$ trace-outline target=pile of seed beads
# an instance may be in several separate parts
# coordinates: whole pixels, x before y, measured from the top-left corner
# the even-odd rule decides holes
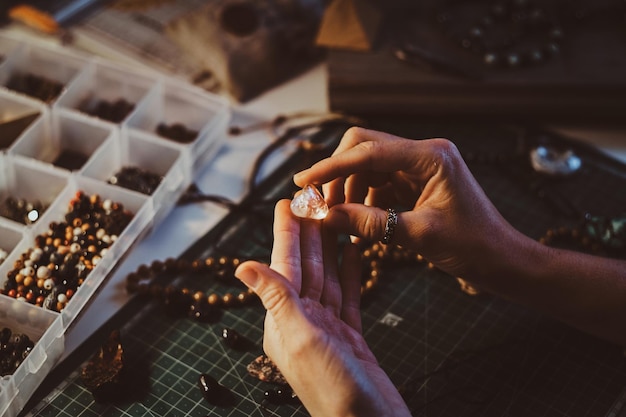
[[[79,190],[70,202],[64,221],[50,223],[47,231],[35,237],[35,246],[26,250],[14,263],[13,269],[9,271],[4,287],[0,292],[14,298],[55,311],[61,311],[91,271],[95,267],[131,220],[134,215],[120,204],[107,199],[102,199],[96,194],[89,196]]]
[[[19,366],[32,350],[34,346],[34,342],[25,334],[14,333],[10,328],[5,327],[0,330],[0,376],[12,375]]]

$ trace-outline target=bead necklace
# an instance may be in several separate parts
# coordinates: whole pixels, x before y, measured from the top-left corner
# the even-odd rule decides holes
[[[244,289],[238,292],[227,292],[221,295],[216,292],[206,292],[170,284],[163,287],[157,278],[161,276],[177,276],[185,274],[193,274],[225,283],[232,282],[236,285],[238,281],[234,279],[234,271],[241,262],[240,258],[224,256],[216,257],[212,256],[192,261],[170,258],[164,261],[156,260],[149,264],[143,264],[126,276],[126,288],[128,293],[158,300],[163,303],[169,313],[176,316],[187,316],[202,322],[214,321],[219,308],[225,309],[244,306],[257,299],[256,293],[249,289]],[[366,295],[377,286],[384,265],[389,262],[395,265],[405,262],[426,262],[422,256],[412,251],[397,246],[374,243],[364,248],[361,252],[363,271],[361,294]],[[429,263],[429,267],[434,267]]]
[[[542,64],[560,53],[563,36],[563,31],[560,25],[550,18],[545,10],[529,0],[500,0],[491,3],[487,13],[470,24],[468,29],[455,33],[449,28],[452,18],[450,12],[442,12],[437,15],[437,21],[445,27],[444,31],[463,49],[480,56],[484,65],[491,67],[508,68],[510,69]]]
[[[586,252],[598,255],[619,258],[626,258],[626,213],[619,216],[611,218],[586,214],[583,219],[579,224],[568,227],[564,226],[551,228],[547,230],[543,236],[538,239],[540,243],[551,246],[558,245],[572,246]]]
[[[601,256],[626,259],[626,214],[611,218],[586,214],[583,220],[577,225],[568,227],[564,226],[549,228],[538,240],[542,245],[565,247],[572,250],[576,250]],[[481,293],[481,289],[460,277],[456,278],[462,292],[474,296]]]

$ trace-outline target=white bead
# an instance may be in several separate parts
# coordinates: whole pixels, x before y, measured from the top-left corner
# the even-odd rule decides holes
[[[48,290],[52,290],[52,289],[54,286],[54,281],[51,279],[46,279],[43,284],[44,289]]]
[[[23,276],[30,276],[30,277],[34,276],[35,272],[34,268],[32,266],[29,266],[22,268],[20,272]]]
[[[46,266],[40,266],[37,270],[37,278],[44,279],[44,278],[48,278],[50,275],[50,271],[48,267]]]
[[[37,261],[40,259],[43,252],[41,248],[36,248],[32,250],[32,251],[29,258],[33,261]]]
[[[67,303],[68,300],[66,295],[63,293],[59,293],[57,297],[57,301],[64,304]]]

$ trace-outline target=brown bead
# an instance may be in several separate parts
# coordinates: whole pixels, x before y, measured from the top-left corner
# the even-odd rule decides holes
[[[138,283],[142,278],[139,274],[135,272],[131,272],[126,278],[127,282]]]
[[[222,298],[223,302],[226,307],[230,307],[234,305],[235,303],[236,298],[235,297],[232,293],[226,293]]]
[[[164,270],[164,263],[158,260],[154,260],[151,264],[150,268],[155,274],[159,274],[163,272]]]
[[[210,305],[214,306],[218,306],[221,305],[222,300],[220,296],[214,293],[212,293],[207,297],[207,301]]]
[[[177,263],[176,259],[172,258],[167,258],[164,263],[164,267],[165,271],[174,271],[176,267]]]
[[[34,284],[34,279],[32,277],[28,276],[29,277],[25,277],[23,282],[25,287],[29,287]]]
[[[137,275],[144,278],[147,278],[151,276],[151,269],[148,265],[142,264],[137,269]]]
[[[204,292],[200,291],[196,291],[193,295],[194,302],[195,301],[200,301],[206,298]]]
[[[215,265],[215,259],[212,257],[207,257],[204,262],[206,267],[211,268]]]
[[[237,300],[241,305],[245,305],[246,304],[250,301],[251,297],[251,296],[248,292],[244,291],[245,292],[240,292],[237,296]]]

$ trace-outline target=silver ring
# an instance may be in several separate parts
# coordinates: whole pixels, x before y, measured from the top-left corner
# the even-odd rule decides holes
[[[391,208],[387,208],[387,215],[385,227],[384,235],[381,241],[384,244],[388,244],[393,236],[396,227],[398,223],[398,219],[397,212]]]

